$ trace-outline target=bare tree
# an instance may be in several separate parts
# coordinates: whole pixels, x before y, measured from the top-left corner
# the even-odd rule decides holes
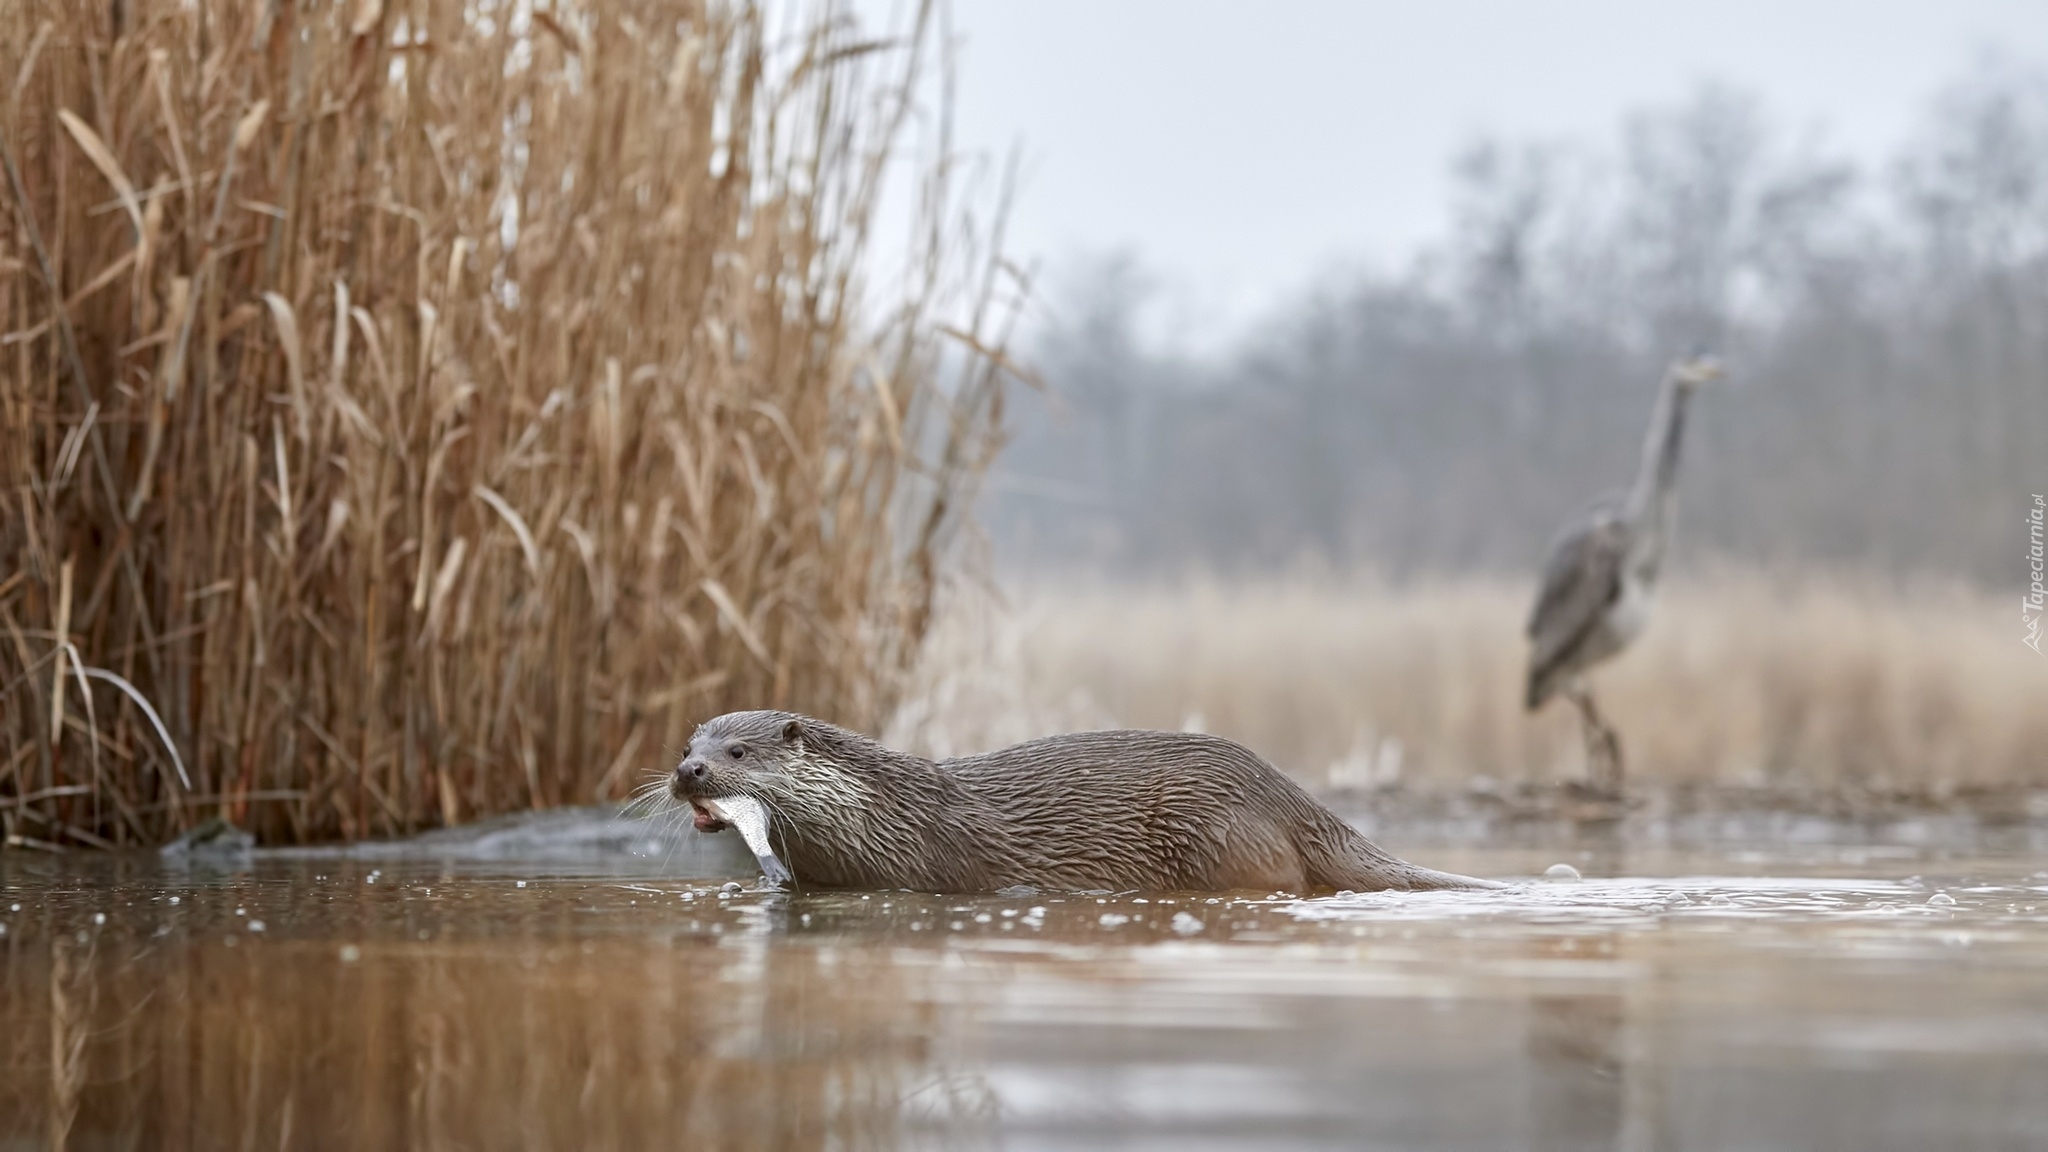
[[[1011,486],[989,508],[1000,554],[1013,563],[1110,565],[1124,571],[1248,571],[1312,562],[1404,573],[1526,570],[1561,513],[1630,465],[1630,446],[1654,402],[1652,382],[1670,349],[1712,339],[1739,373],[1742,400],[1697,412],[1684,548],[1758,563],[1955,574],[1990,583],[2012,579],[2009,527],[2017,499],[2040,488],[2048,374],[2048,78],[2016,68],[1985,68],[1931,104],[1924,129],[1888,164],[1862,172],[1777,128],[1757,103],[1721,89],[1632,117],[1613,145],[1496,143],[1467,150],[1454,168],[1453,233],[1403,275],[1364,275],[1298,299],[1228,354],[1197,361],[1136,339],[1141,278],[1128,263],[1087,276],[1040,349],[1064,414],[1024,405],[1003,473],[1047,484]]]

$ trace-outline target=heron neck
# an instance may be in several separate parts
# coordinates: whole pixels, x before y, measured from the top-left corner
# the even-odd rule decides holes
[[[1692,389],[1682,386],[1675,374],[1667,374],[1662,382],[1646,437],[1638,474],[1629,498],[1628,517],[1641,526],[1645,542],[1651,547],[1653,556],[1661,553],[1671,519],[1687,403]]]

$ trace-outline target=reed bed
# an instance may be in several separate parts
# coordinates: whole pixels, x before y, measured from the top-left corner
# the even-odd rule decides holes
[[[1296,580],[1229,585],[1026,587],[1005,606],[986,598],[962,602],[934,640],[931,666],[892,724],[893,738],[942,755],[971,752],[1050,732],[1120,725],[1203,729],[1243,741],[1316,789],[1510,792],[1583,779],[1584,757],[1575,711],[1560,702],[1531,717],[1520,706],[1527,649],[1521,630],[1533,588],[1513,582],[1474,579],[1400,588],[1370,580]],[[1734,570],[1667,589],[1640,644],[1593,674],[1603,709],[1623,732],[1633,784],[1650,790],[1745,794],[1764,801],[1838,808],[1844,798],[1886,798],[1942,803],[1975,790],[2038,808],[2048,784],[2048,671],[2021,642],[2005,597],[1962,589],[1903,590],[1857,579],[1781,578]]]
[[[746,3],[378,0],[19,0],[0,9],[0,155],[6,170],[0,261],[0,815],[11,844],[149,844],[219,814],[274,842],[396,834],[494,812],[620,795],[700,718],[735,707],[780,705],[871,727],[887,714],[928,623],[933,590],[1000,426],[1004,335],[1020,279],[993,257],[996,230],[914,102],[934,58],[924,11],[901,38],[875,42],[829,5],[786,26]],[[885,288],[864,272],[891,170],[917,217],[902,273]]]

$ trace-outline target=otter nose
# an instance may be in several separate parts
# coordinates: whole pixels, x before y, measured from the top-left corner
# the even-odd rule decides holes
[[[707,766],[701,761],[693,761],[687,760],[677,766],[675,773],[675,779],[677,783],[681,783],[702,781],[707,775]]]

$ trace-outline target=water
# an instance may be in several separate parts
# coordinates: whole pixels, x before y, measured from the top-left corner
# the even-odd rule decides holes
[[[0,1147],[541,1147],[1472,1148],[2040,1148],[2048,1144],[2048,861],[2039,833],[1926,843],[1654,846],[1556,836],[1505,846],[1393,843],[1435,866],[1530,881],[1514,891],[1325,898],[934,897],[901,893],[786,895],[751,887],[751,861],[732,833],[663,848],[637,829],[569,814],[349,854],[263,855],[173,870],[150,858],[0,854]],[[1577,883],[1534,879],[1560,861],[1585,874]]]

